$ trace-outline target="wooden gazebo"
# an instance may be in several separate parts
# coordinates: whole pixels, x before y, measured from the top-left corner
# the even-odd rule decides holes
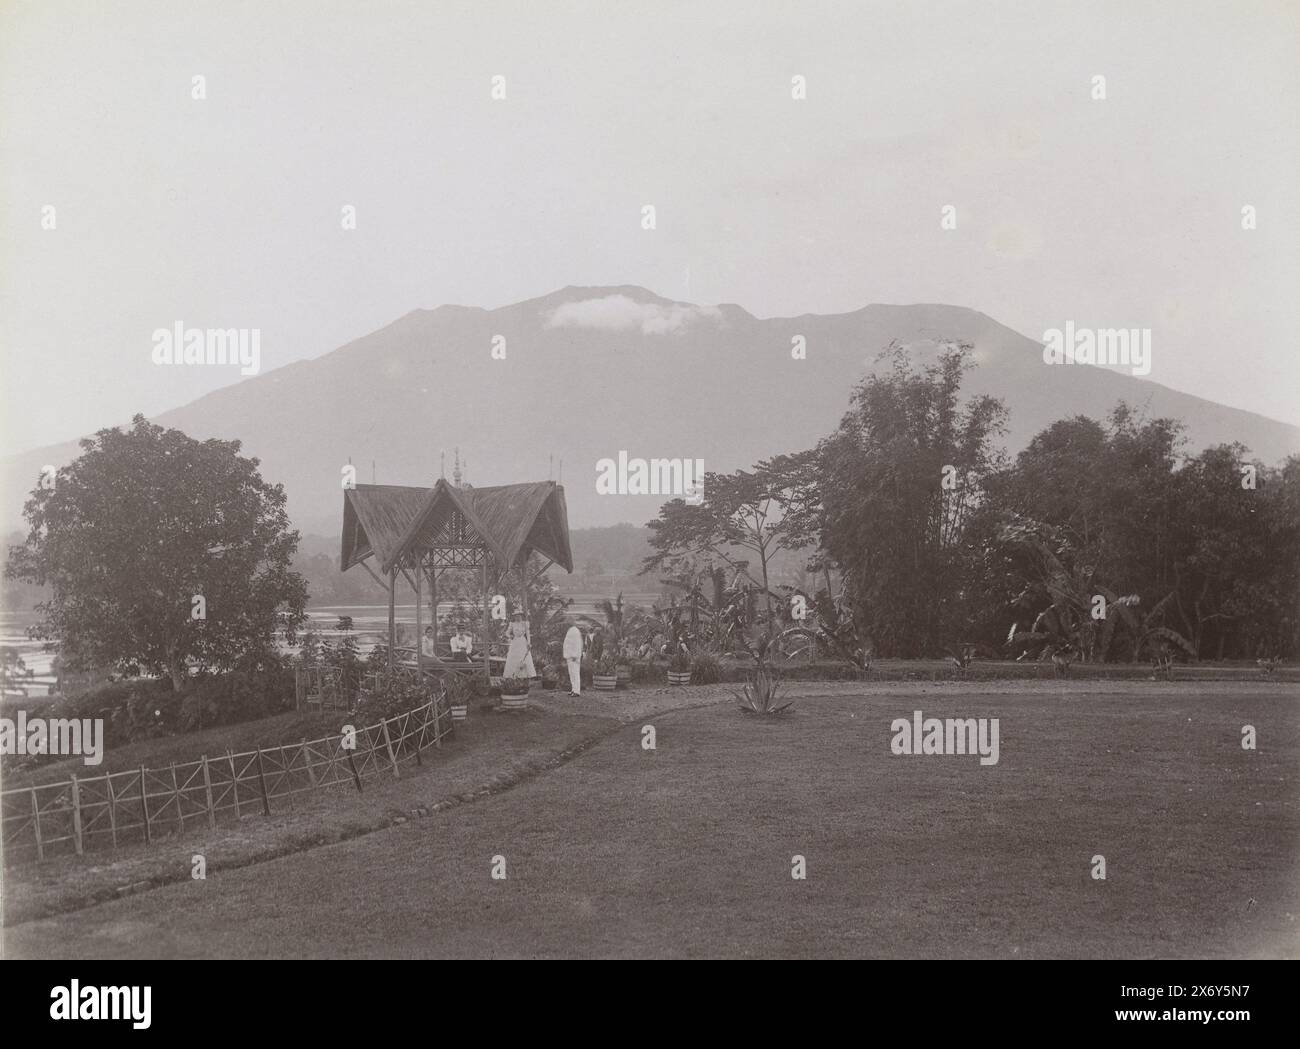
[[[547,560],[537,574],[554,563],[571,573],[573,567],[563,486],[550,481],[484,487],[458,487],[441,478],[432,488],[384,485],[358,485],[344,490],[341,571],[359,564],[388,591],[388,660],[392,670],[396,648],[396,591],[399,574],[413,588],[416,607],[416,664],[422,681],[425,661],[423,653],[423,590],[428,583],[435,639],[438,633],[437,606],[438,575],[446,569],[479,569],[483,603],[482,663],[484,675],[490,677],[489,646],[490,619],[489,600],[493,589],[510,570],[518,569],[521,598],[527,615],[527,562],[534,551]]]

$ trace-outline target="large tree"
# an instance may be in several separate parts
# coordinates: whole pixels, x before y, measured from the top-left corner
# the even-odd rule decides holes
[[[811,479],[811,454],[784,456],[758,463],[753,470],[741,470],[731,474],[707,473],[700,502],[693,504],[677,498],[662,505],[658,519],[649,522],[651,554],[643,561],[643,570],[696,571],[720,561],[734,569],[743,569],[756,582],[767,607],[769,625],[775,622],[773,591],[770,578],[774,558],[780,550],[798,549],[805,540],[795,532],[795,510],[805,496],[805,486]],[[749,570],[756,563],[756,573]]]
[[[299,534],[289,528],[282,486],[267,484],[258,473],[258,460],[241,456],[239,441],[196,440],[179,431],[155,426],[137,414],[130,430],[106,429],[81,442],[82,455],[36,486],[23,510],[30,526],[25,543],[11,549],[6,575],[51,588],[32,636],[54,642],[70,668],[106,667],[120,673],[169,675],[179,690],[189,669],[226,669],[271,651],[277,628],[294,629],[302,620],[307,593],[304,582],[290,567]]]
[[[1289,469],[1271,470],[1249,460],[1247,449],[1238,444],[1212,446],[1187,462],[1179,472],[1178,556],[1174,566],[1177,589],[1176,614],[1202,658],[1273,655],[1289,648],[1293,636],[1297,551],[1297,524],[1294,514],[1296,472],[1294,458]],[[1250,466],[1256,477],[1243,485],[1243,466]]]
[[[817,457],[821,549],[842,571],[852,613],[879,655],[915,656],[934,653],[965,639],[971,619],[972,583],[978,576],[984,547],[971,534],[970,525],[982,503],[985,480],[1002,465],[1002,453],[994,443],[1004,426],[1005,410],[999,400],[986,396],[960,400],[961,377],[972,365],[969,345],[948,345],[929,366],[916,370],[904,348],[893,346],[881,356],[890,367],[865,378],[853,391],[852,405],[836,432],[820,444]]]

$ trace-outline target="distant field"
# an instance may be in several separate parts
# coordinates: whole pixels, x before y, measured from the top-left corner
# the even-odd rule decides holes
[[[1214,682],[1182,688],[1139,682],[1092,682],[1077,687],[910,685],[839,689],[801,697],[792,718],[753,722],[728,703],[678,711],[631,710],[631,720],[570,761],[499,793],[365,836],[5,930],[8,956],[166,957],[327,956],[822,956],[1127,957],[1294,956],[1300,953],[1300,705],[1293,686],[1260,688]],[[1000,761],[986,768],[974,757],[900,757],[889,753],[890,722],[919,708],[927,715],[1000,718]],[[542,716],[550,720],[599,709],[593,701],[558,701]],[[641,749],[641,725],[657,728],[657,750]],[[1254,725],[1259,749],[1242,750],[1242,726]],[[806,857],[807,880],[789,876],[794,854]],[[1090,861],[1105,855],[1107,880],[1090,878]],[[490,878],[493,856],[505,856],[507,879]],[[489,732],[475,746],[493,747]]]

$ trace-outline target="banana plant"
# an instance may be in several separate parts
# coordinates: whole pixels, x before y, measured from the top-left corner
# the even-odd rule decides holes
[[[1104,587],[1099,587],[1098,592],[1107,601],[1107,615],[1103,623],[1100,651],[1104,657],[1113,638],[1116,625],[1122,624],[1131,637],[1133,658],[1136,662],[1146,653],[1162,657],[1175,647],[1193,661],[1197,659],[1196,649],[1189,640],[1177,631],[1164,625],[1162,621],[1167,608],[1176,600],[1176,592],[1172,591],[1153,605],[1145,614],[1139,615],[1137,610],[1142,602],[1138,594],[1118,596]]]

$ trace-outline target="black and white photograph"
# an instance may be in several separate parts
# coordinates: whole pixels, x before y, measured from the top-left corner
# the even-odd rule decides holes
[[[162,1030],[176,961],[358,962],[436,960],[910,960],[960,984],[995,961],[1149,964],[1151,976],[1073,1002],[1116,1027],[1253,1025],[1265,1007],[1232,967],[1300,958],[1300,2],[1285,0],[517,2],[513,0],[1,0],[0,5],[0,590],[3,957],[45,978],[35,1018]],[[393,977],[434,986],[432,972],[401,965]]]

